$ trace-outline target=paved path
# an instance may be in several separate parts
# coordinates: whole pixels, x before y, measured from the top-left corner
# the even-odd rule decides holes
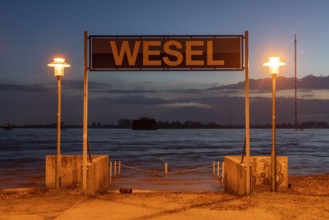
[[[136,220],[149,219],[166,220],[170,219],[187,220],[198,219],[196,220],[217,219],[279,219],[262,209],[258,208],[248,209],[248,212],[244,211],[220,211],[202,207],[204,203],[190,206],[183,205],[180,201],[173,202],[172,200],[164,200],[162,196],[157,200],[155,196],[151,197],[137,198],[128,196],[123,198],[111,200],[98,198],[76,204],[56,218],[57,220],[66,219],[75,219],[79,220],[84,219],[101,219],[124,220]]]

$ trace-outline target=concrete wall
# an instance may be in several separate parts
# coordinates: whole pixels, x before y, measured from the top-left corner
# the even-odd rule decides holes
[[[97,192],[105,191],[108,186],[108,155],[93,155],[91,164],[88,157],[87,170],[87,193],[90,194]],[[61,164],[61,187],[80,187],[82,182],[82,155],[62,155]],[[55,177],[56,155],[46,155],[46,188],[55,188]]]
[[[246,163],[241,163],[241,156],[225,156],[224,159],[225,168],[224,171],[224,191],[231,193],[238,195],[246,195]],[[250,156],[251,164],[251,186],[260,185],[271,185],[271,166],[270,168],[271,160],[271,156]],[[278,188],[285,189],[288,187],[288,156],[277,156],[277,183]]]
[[[93,163],[88,163],[87,166],[87,194],[93,194],[96,192],[100,192],[105,191],[108,187],[108,157],[106,156],[99,156],[94,159],[93,158]]]
[[[251,156],[252,166],[252,176],[251,180],[253,185],[271,185],[271,157],[269,156],[253,156],[252,158]],[[276,176],[277,186],[284,189],[288,188],[288,157],[286,156],[278,156],[277,159],[277,174]]]
[[[246,168],[245,164],[241,164],[240,165],[241,157],[235,156],[225,156],[224,159],[225,168],[224,171],[224,188],[225,192],[226,192],[238,195],[245,195],[246,193]]]

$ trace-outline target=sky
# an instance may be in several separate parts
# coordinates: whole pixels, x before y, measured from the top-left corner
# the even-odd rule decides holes
[[[67,123],[82,124],[83,41],[83,34],[85,30],[91,35],[211,35],[243,34],[248,30],[249,36],[250,78],[255,79],[269,78],[268,71],[263,65],[269,56],[279,56],[286,64],[280,71],[281,76],[294,77],[294,35],[297,34],[297,61],[298,78],[303,78],[311,74],[317,77],[324,77],[328,75],[329,40],[329,30],[326,25],[329,20],[329,3],[325,0],[308,1],[304,0],[280,0],[276,1],[244,0],[219,1],[179,0],[160,1],[156,0],[87,1],[83,0],[75,1],[48,1],[34,0],[28,1],[2,0],[0,10],[0,25],[1,29],[0,42],[0,124],[7,123],[21,124],[28,123],[51,123],[56,121],[56,79],[53,75],[53,70],[46,65],[56,56],[64,57],[71,67],[66,69],[63,81],[63,120]],[[244,81],[244,72],[89,72],[90,90],[90,121],[99,121],[105,123],[114,123],[121,118],[153,117],[163,120],[199,120],[226,123],[228,117],[235,119],[236,123],[243,123],[243,111],[231,111],[231,108],[243,108],[243,99],[228,93],[211,93],[211,89]],[[263,119],[254,117],[254,122],[264,123],[271,120],[265,118],[271,113],[265,112]],[[326,92],[322,91],[321,98],[314,99],[326,100]],[[235,99],[240,99],[230,107],[224,108],[229,103],[233,103]],[[291,117],[286,117],[284,111],[282,119],[291,121]],[[328,120],[327,115],[321,113],[322,120]],[[250,108],[258,110],[257,106]]]

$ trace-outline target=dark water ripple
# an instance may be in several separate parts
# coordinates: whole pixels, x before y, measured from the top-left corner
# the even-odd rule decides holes
[[[127,164],[156,169],[162,167],[164,162],[168,162],[173,166],[196,166],[209,164],[213,161],[222,161],[225,155],[241,155],[244,143],[244,129],[209,129],[140,131],[134,131],[127,129],[90,129],[88,134],[92,154],[108,154],[112,160],[120,160]],[[56,153],[56,129],[15,129],[11,131],[0,130],[0,173],[2,178],[15,175],[30,177],[34,175],[44,176],[45,155]],[[297,131],[290,129],[277,129],[277,155],[289,155],[289,173],[295,175],[303,175],[329,173],[329,130],[323,129],[313,129],[301,131]],[[252,129],[251,134],[251,155],[271,155],[271,129]],[[67,129],[62,131],[62,154],[82,154],[82,129]],[[0,183],[0,187],[13,183]]]

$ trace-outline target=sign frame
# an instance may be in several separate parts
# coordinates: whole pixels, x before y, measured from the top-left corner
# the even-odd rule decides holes
[[[116,71],[155,71],[153,72],[162,71],[243,71],[245,67],[244,66],[244,35],[238,35],[89,35],[89,52],[88,67],[89,71],[111,72]],[[149,40],[153,41],[158,40],[163,41],[174,40],[178,40],[184,42],[188,40],[204,40],[239,39],[239,66],[231,68],[217,67],[208,67],[205,64],[204,67],[128,67],[130,68],[124,67],[98,68],[93,66],[93,40],[98,39],[112,39],[117,41],[120,40],[136,40],[145,41]]]
[[[241,54],[242,57],[241,62],[241,68],[237,69],[227,69],[223,70],[215,69],[210,69],[213,71],[243,71],[244,69],[245,75],[245,134],[246,174],[246,193],[249,194],[251,193],[251,182],[250,141],[250,110],[249,87],[249,32],[245,30],[245,35],[193,35],[196,36],[203,36],[207,37],[212,36],[236,36],[240,37],[242,41]],[[88,36],[88,32],[86,30],[84,33],[84,60],[83,73],[84,77],[83,102],[83,132],[82,136],[83,142],[82,156],[83,160],[82,171],[82,191],[86,193],[87,191],[87,156],[88,134],[88,75],[89,71],[96,71],[93,69],[91,69],[88,62],[88,40],[90,43],[91,37],[100,36],[104,35],[94,35]],[[187,69],[183,71],[209,71],[209,69]],[[159,36],[161,35],[146,35],[143,37],[150,37]],[[135,37],[133,35],[120,35],[126,37],[130,36]],[[185,35],[170,35],[173,36],[178,36],[186,37]],[[115,69],[114,71],[128,71],[126,70],[119,70]],[[149,71],[144,69],[139,70],[140,71]],[[110,70],[102,70],[104,71],[111,72]],[[180,70],[172,70],[175,71],[182,71]],[[114,35],[114,37],[120,37],[118,36]],[[107,36],[113,36],[112,34]],[[161,37],[167,37],[165,35]],[[155,70],[149,70],[152,71],[157,71]],[[91,49],[89,46],[89,50]]]

